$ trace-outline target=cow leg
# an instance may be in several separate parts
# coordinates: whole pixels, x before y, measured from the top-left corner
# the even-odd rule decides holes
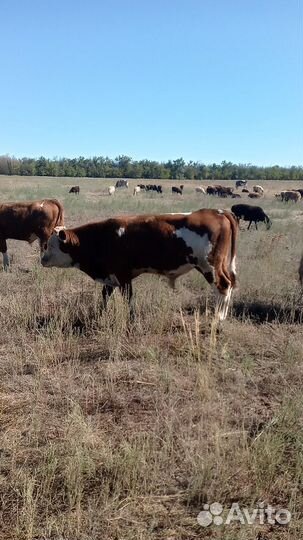
[[[249,230],[252,223],[252,221],[250,221],[248,226],[247,230]]]
[[[105,285],[104,284],[102,291],[103,306],[106,307],[107,305],[107,303],[110,297],[114,291],[114,287],[109,286]]]
[[[128,303],[130,303],[133,295],[132,283],[130,282],[126,282],[128,283],[121,284],[119,288],[122,295],[127,299]]]
[[[0,250],[3,256],[3,268],[6,272],[7,271],[10,265],[10,262],[9,257],[7,251],[7,244],[5,239],[0,239]]]
[[[258,230],[257,221],[255,221],[255,226],[256,230]]]
[[[37,235],[39,240],[40,252],[40,254],[41,258],[45,250],[45,246],[47,243],[49,238],[49,234],[43,233],[39,233],[41,234]],[[34,239],[35,241],[35,238]]]

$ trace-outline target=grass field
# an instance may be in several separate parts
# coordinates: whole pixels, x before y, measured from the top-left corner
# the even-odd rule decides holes
[[[302,250],[303,202],[286,205],[274,198],[274,193],[291,186],[286,182],[263,182],[266,197],[258,202],[272,218],[273,226],[268,232],[262,223],[257,231],[240,231],[238,251],[239,284],[229,318],[218,328],[211,317],[212,293],[200,274],[193,272],[180,279],[176,292],[171,291],[163,280],[152,276],[141,276],[134,284],[135,321],[129,326],[127,305],[118,293],[114,294],[105,313],[100,308],[100,287],[78,270],[43,269],[39,263],[38,246],[8,240],[12,264],[10,272],[1,273],[0,349],[0,539],[31,540],[187,540],[208,538],[230,540],[290,540],[303,538],[303,364],[302,297],[298,286],[297,271]],[[56,197],[64,204],[67,227],[120,213],[168,212],[188,211],[204,207],[228,208],[237,201],[197,195],[194,189],[200,182],[185,182],[184,197],[172,196],[169,186],[181,183],[163,181],[164,194],[142,194],[133,198],[131,188],[108,197],[106,187],[113,184],[114,180],[0,177],[1,202]],[[215,502],[224,506],[223,517],[234,502],[250,510],[264,505],[288,509],[292,515],[289,525],[233,523],[203,527],[196,520],[204,505]],[[80,184],[80,196],[68,195],[68,187]]]

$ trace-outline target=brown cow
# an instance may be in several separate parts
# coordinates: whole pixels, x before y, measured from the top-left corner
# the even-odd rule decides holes
[[[0,205],[0,250],[3,256],[3,266],[6,271],[9,265],[9,257],[7,253],[7,239],[23,240],[32,243],[39,238],[41,254],[45,244],[51,235],[55,227],[64,225],[64,218],[63,207],[57,200],[46,199],[39,201],[23,202],[5,203]]]
[[[203,274],[208,283],[215,286],[218,293],[218,315],[220,320],[225,319],[236,278],[235,268],[237,225],[235,217],[228,211],[203,209],[191,213],[181,214],[122,216],[84,225],[72,229],[55,231],[49,240],[41,261],[44,267],[77,267],[96,281],[104,284],[103,297],[105,302],[116,286],[131,299],[132,293],[132,280],[143,273],[151,273],[166,276],[173,288],[177,278],[195,268]]]
[[[253,199],[257,199],[261,198],[261,195],[258,193],[254,193],[250,192],[252,193],[248,193],[248,197]]]

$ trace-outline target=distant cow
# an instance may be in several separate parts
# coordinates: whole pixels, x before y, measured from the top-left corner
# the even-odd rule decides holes
[[[206,191],[207,194],[210,195],[216,195],[217,193],[217,187],[213,186],[207,186]]]
[[[183,194],[183,190],[184,186],[182,185],[179,186],[181,187],[172,186],[171,191],[172,189],[172,193],[180,194],[181,195]]]
[[[298,202],[300,199],[301,201],[301,194],[297,191],[282,191],[281,194],[281,198],[283,202],[289,202],[287,201]]]
[[[235,193],[231,195],[231,198],[234,198],[232,199],[237,198],[241,198],[241,195],[237,193]]]
[[[141,190],[140,186],[135,186],[134,188],[133,195],[136,196],[139,194]]]
[[[216,287],[218,294],[217,310],[220,321],[226,318],[229,303],[236,279],[235,263],[236,253],[237,221],[229,211],[203,209],[187,214],[141,215],[137,216],[121,216],[67,230],[55,231],[48,243],[48,247],[41,260],[44,267],[54,266],[63,268],[72,267],[79,268],[97,282],[104,284],[103,297],[105,302],[117,286],[130,300],[132,296],[132,280],[144,273],[164,275],[173,287],[177,278],[193,269],[197,269],[211,285]]]
[[[205,187],[198,186],[200,187],[196,187],[195,189],[196,193],[206,194],[206,192],[204,188]]]
[[[261,198],[261,194],[257,193],[248,193],[248,197],[252,199],[257,199]]]
[[[115,187],[116,189],[119,188],[129,188],[129,184],[128,180],[122,179],[120,179],[116,181]]]
[[[226,198],[224,197],[232,196],[233,192],[233,188],[231,187],[219,186],[215,186],[217,190],[217,196]]]
[[[242,191],[242,193],[249,193],[249,190],[247,188],[243,188]]]
[[[69,193],[80,194],[80,187],[78,186],[73,186],[69,191]]]
[[[116,190],[115,186],[109,186],[108,189],[108,195],[110,196],[114,195],[114,194]]]
[[[162,187],[161,185],[149,184],[147,185],[146,185],[145,189],[148,191],[154,191],[160,194],[162,194]]]
[[[9,257],[7,251],[7,239],[23,240],[31,244],[37,239],[39,240],[41,254],[48,239],[51,235],[55,227],[60,227],[64,226],[64,213],[62,205],[55,199],[46,199],[38,201],[6,203],[0,205],[0,250],[3,256],[3,266],[6,271],[9,265]]]
[[[257,193],[261,195],[265,194],[264,193],[264,188],[262,186],[258,185],[254,185],[253,188],[253,192]]]
[[[250,229],[251,223],[254,222],[255,224],[256,230],[258,229],[257,224],[259,222],[265,222],[268,230],[271,227],[272,223],[269,217],[265,213],[261,207],[243,204],[232,205],[231,210],[238,220],[242,219],[243,221],[249,221],[248,229]]]
[[[243,187],[247,185],[247,180],[237,180],[235,186],[236,184],[236,189],[240,188],[238,187]]]

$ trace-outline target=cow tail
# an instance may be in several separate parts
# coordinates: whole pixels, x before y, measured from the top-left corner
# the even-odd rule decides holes
[[[230,269],[230,276],[233,289],[236,285],[236,273],[235,266],[236,248],[236,244],[238,232],[238,223],[236,219],[232,213],[227,211],[224,211],[224,215],[226,216],[230,223],[231,229],[231,243],[230,262],[231,260]]]

